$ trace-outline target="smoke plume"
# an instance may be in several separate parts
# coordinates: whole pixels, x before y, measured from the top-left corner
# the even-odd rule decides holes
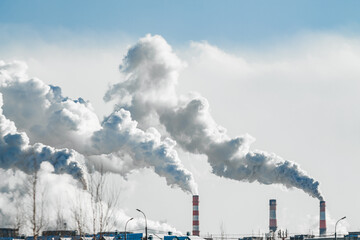
[[[0,93],[0,167],[4,169],[19,169],[27,173],[31,173],[38,170],[42,162],[48,162],[52,164],[54,168],[54,172],[58,174],[67,173],[71,175],[76,179],[80,180],[86,188],[86,181],[84,160],[82,156],[72,150],[66,149],[58,149],[38,143],[30,145],[28,136],[23,132],[18,132],[14,124],[3,115],[1,107],[2,107],[2,96]]]
[[[170,45],[160,36],[147,35],[128,50],[119,68],[124,80],[111,86],[104,96],[105,101],[117,100],[115,110],[101,121],[95,113],[90,103],[82,98],[73,99],[63,96],[60,87],[48,85],[36,78],[29,78],[26,73],[27,67],[23,62],[0,63],[0,178],[5,180],[0,182],[0,206],[11,205],[7,210],[0,207],[0,215],[14,222],[14,209],[13,200],[24,194],[25,189],[26,175],[38,170],[41,186],[52,185],[52,197],[66,188],[74,202],[79,191],[86,207],[90,207],[91,195],[77,185],[79,181],[84,185],[88,184],[87,177],[96,175],[100,172],[114,173],[120,178],[138,169],[149,168],[165,179],[169,186],[179,188],[188,193],[197,194],[197,187],[192,174],[182,165],[176,150],[177,145],[191,153],[206,155],[213,172],[218,176],[245,182],[258,182],[262,184],[281,184],[289,188],[299,188],[311,196],[322,200],[318,182],[305,173],[296,163],[284,159],[272,153],[251,149],[251,144],[256,140],[247,134],[231,138],[224,127],[218,125],[210,113],[208,100],[197,93],[179,95],[176,88],[180,71],[186,65],[173,52]],[[153,223],[156,228],[169,229],[169,226]],[[129,219],[122,211],[118,210],[123,219]],[[124,226],[120,219],[116,226]],[[133,221],[134,226],[140,225],[139,221]],[[71,217],[68,209],[67,218]]]
[[[114,112],[100,122],[90,103],[80,98],[75,100],[62,96],[61,88],[47,85],[38,79],[29,79],[26,73],[27,66],[23,63],[19,62],[8,63],[0,62],[0,89],[4,99],[3,109],[4,115],[16,123],[17,127],[23,131],[22,135],[10,136],[5,137],[7,145],[11,144],[13,151],[4,148],[3,161],[4,167],[7,163],[11,167],[16,166],[25,171],[30,167],[29,158],[34,155],[39,164],[46,159],[56,165],[63,159],[86,158],[82,160],[88,168],[97,170],[105,169],[109,172],[119,173],[125,175],[134,169],[153,168],[158,175],[165,178],[169,186],[178,187],[187,192],[193,194],[197,193],[197,186],[191,173],[184,168],[174,148],[177,143],[166,137],[163,141],[160,134],[155,128],[150,128],[144,131],[137,127],[137,122],[132,120],[130,112],[123,109]],[[70,148],[57,151],[50,147],[46,147],[39,143],[34,144],[32,150],[21,151],[30,143],[30,141],[38,142],[59,148]],[[7,158],[8,154],[16,154],[18,162],[10,164],[10,160],[13,156]],[[130,158],[125,165],[121,155]],[[66,169],[76,175],[75,169]],[[63,168],[54,168],[58,171],[64,171]],[[15,152],[14,143],[18,148]],[[73,163],[70,167],[76,167]]]
[[[117,109],[123,108],[129,110],[136,121],[138,121],[141,127],[147,127],[153,125],[165,127],[167,133],[185,150],[194,153],[206,155],[214,173],[219,176],[241,181],[252,182],[256,181],[263,184],[281,184],[289,188],[295,187],[302,190],[314,198],[323,199],[319,190],[319,183],[305,173],[296,163],[283,159],[276,155],[257,150],[250,151],[250,145],[255,139],[249,135],[230,138],[226,133],[226,129],[218,125],[210,114],[208,101],[199,94],[177,95],[176,88],[179,72],[184,65],[178,57],[173,53],[171,48],[161,36],[155,36],[147,35],[131,48],[126,55],[120,68],[125,77],[124,81],[113,85],[104,96],[105,101],[118,99]]]
[[[191,173],[183,167],[177,153],[174,149],[176,142],[168,138],[161,140],[161,134],[154,128],[150,128],[145,131],[137,128],[137,122],[132,120],[131,117],[130,112],[123,109],[118,110],[103,120],[102,129],[94,133],[92,139],[94,150],[98,153],[105,153],[110,154],[114,152],[125,152],[133,159],[134,163],[137,168],[152,167],[159,176],[164,176],[169,186],[178,186],[185,191],[193,194],[197,194],[197,187]]]
[[[62,229],[65,221],[70,229],[75,229],[78,223],[74,222],[74,213],[81,214],[81,220],[82,230],[88,233],[93,233],[93,223],[91,220],[93,216],[92,205],[92,198],[90,192],[78,187],[77,180],[67,174],[56,174],[52,165],[47,162],[43,162],[38,171],[38,186],[39,193],[45,193],[38,196],[39,200],[38,205],[39,210],[45,212],[44,218],[46,219],[47,229]],[[29,202],[31,202],[31,195],[28,194],[28,176],[22,171],[14,169],[5,170],[0,168],[0,223],[2,227],[20,227],[21,234],[32,234],[30,226],[26,225],[26,221],[29,217]],[[130,218],[117,204],[113,209],[108,209],[114,213],[109,216],[108,226],[106,229],[112,231],[115,229],[123,229],[127,220]],[[148,220],[148,230],[164,232],[170,231],[177,232],[177,230],[169,224]],[[144,228],[144,222],[142,216],[130,222],[127,226],[130,231]],[[102,197],[102,206],[106,213],[108,208],[107,199],[108,195]],[[115,179],[111,178],[124,187],[125,180],[117,175]],[[121,194],[125,194],[128,190],[122,187]],[[95,178],[100,173],[93,173],[91,178]],[[109,187],[112,192],[119,190]],[[95,231],[99,231],[98,226]]]
[[[15,226],[18,215],[24,215],[25,210],[18,207],[29,202],[26,195],[29,190],[27,185],[27,175],[37,171],[39,178],[39,191],[46,189],[48,194],[45,198],[50,201],[44,204],[49,220],[49,227],[57,228],[55,219],[59,217],[59,212],[55,211],[53,205],[60,201],[64,205],[57,208],[62,211],[61,216],[67,219],[73,219],[73,211],[80,207],[73,204],[80,198],[83,209],[91,209],[92,205],[91,201],[92,197],[88,189],[82,189],[92,183],[88,181],[98,175],[101,170],[106,174],[110,172],[119,174],[117,182],[125,180],[120,176],[125,176],[136,169],[151,168],[160,176],[164,177],[169,186],[177,187],[188,193],[197,194],[197,186],[191,173],[184,168],[175,149],[176,142],[168,138],[162,138],[161,134],[154,128],[149,128],[145,131],[137,127],[137,122],[133,120],[129,111],[122,109],[113,112],[101,122],[94,112],[90,103],[80,98],[74,100],[63,96],[60,87],[47,85],[37,78],[29,78],[26,73],[27,65],[21,62],[15,62],[7,63],[0,61],[0,177],[6,179],[0,183],[0,214],[3,226]],[[112,229],[123,228],[125,223],[130,218],[120,209],[115,210]],[[166,224],[149,220],[149,227],[159,230],[176,232],[176,229]],[[128,225],[142,229],[143,219],[135,219]],[[92,231],[90,222],[85,222],[85,231]],[[78,181],[82,183],[84,187],[79,188]],[[29,229],[22,229],[27,234]],[[106,206],[106,202],[98,204]],[[65,195],[66,200],[60,200]]]

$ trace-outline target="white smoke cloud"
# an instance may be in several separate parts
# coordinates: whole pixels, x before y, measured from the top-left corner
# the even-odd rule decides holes
[[[40,189],[46,189],[45,204],[48,228],[56,228],[57,209],[61,209],[63,217],[75,229],[73,218],[74,204],[78,201],[77,196],[81,199],[84,208],[91,209],[91,197],[89,191],[81,189],[88,186],[88,179],[99,174],[96,170],[117,173],[124,176],[135,170],[142,168],[152,168],[160,176],[164,176],[169,186],[182,188],[185,192],[196,193],[197,188],[191,173],[183,167],[175,149],[175,141],[168,138],[162,140],[159,132],[155,128],[150,128],[145,131],[137,128],[137,122],[131,119],[131,113],[122,109],[111,114],[101,123],[93,111],[91,104],[80,98],[75,100],[63,96],[59,87],[46,85],[40,79],[31,79],[26,75],[27,66],[21,62],[15,62],[7,63],[0,61],[0,170],[6,179],[0,189],[0,213],[4,220],[3,225],[13,227],[16,221],[17,207],[14,202],[28,203],[26,195],[29,189],[26,185],[27,180],[26,176],[37,170],[39,177]],[[117,208],[111,223],[108,227],[112,229],[122,229],[125,222],[129,218],[122,209]],[[158,231],[170,231],[177,232],[175,228],[167,224],[149,220],[149,226]],[[139,228],[143,228],[142,219],[134,219],[130,225]],[[87,216],[85,230],[91,232],[91,216]],[[16,179],[11,176],[12,172],[18,178],[16,184],[10,184]],[[22,229],[23,233],[31,234],[30,229]],[[81,187],[76,180],[81,180]]]
[[[31,173],[38,169],[41,163],[45,161],[51,163],[54,167],[54,172],[59,174],[64,173],[70,174],[75,178],[79,180],[86,186],[85,167],[84,158],[75,151],[67,149],[56,149],[52,147],[44,145],[40,143],[30,144],[28,136],[23,132],[18,132],[13,122],[9,120],[3,115],[1,107],[3,106],[2,100],[2,96],[0,93],[0,167],[4,169],[19,169],[27,173]]]
[[[132,120],[130,112],[122,110],[112,113],[101,124],[90,104],[82,99],[73,100],[62,96],[60,87],[49,86],[37,79],[29,79],[26,74],[26,65],[19,62],[8,63],[0,62],[1,80],[0,90],[4,97],[4,114],[16,123],[19,128],[29,134],[28,138],[23,134],[16,139],[8,137],[5,139],[10,143],[22,140],[21,145],[30,144],[29,139],[53,146],[71,148],[75,150],[63,150],[62,154],[77,155],[91,156],[92,161],[96,159],[101,163],[85,160],[87,165],[98,170],[105,163],[110,164],[109,158],[118,164],[117,157],[122,154],[130,156],[133,161],[131,170],[148,167],[153,169],[160,176],[165,177],[168,184],[174,187],[179,187],[188,193],[197,193],[197,188],[191,173],[183,167],[174,148],[175,142],[168,138],[162,140],[159,132],[155,128],[150,128],[146,131],[137,128],[137,122]],[[47,159],[54,150],[42,148],[42,144],[35,144],[37,150]],[[105,166],[108,171],[126,174],[125,169],[120,170],[118,166],[114,168]],[[29,162],[23,153],[19,149],[19,159],[23,159],[24,163]]]
[[[1,226],[15,227],[16,219],[16,214],[18,210],[19,212],[22,203],[18,200],[22,198],[27,191],[23,183],[26,181],[26,174],[21,171],[17,171],[12,169],[5,170],[0,168],[0,222]]]
[[[161,134],[154,128],[149,128],[145,132],[138,128],[137,127],[137,122],[132,120],[131,117],[130,112],[123,109],[118,110],[105,119],[102,125],[102,129],[94,133],[92,140],[94,148],[101,154],[106,153],[108,154],[119,151],[126,152],[134,160],[134,164],[137,168],[152,167],[157,174],[164,177],[170,186],[178,186],[185,191],[195,194],[197,193],[197,188],[192,175],[189,171],[184,168],[179,158],[177,153],[174,149],[176,142],[168,138],[161,140]]]
[[[81,202],[81,207],[85,210],[84,213],[84,230],[88,233],[92,233],[92,214],[91,197],[90,193],[82,188],[70,174],[54,174],[54,167],[50,164],[45,162],[41,164],[38,173],[38,190],[39,194],[38,198],[41,203],[41,209],[46,213],[45,217],[47,229],[56,229],[59,227],[57,222],[59,214],[66,222],[69,229],[76,229],[76,224],[74,221],[74,213],[79,207],[79,202]],[[20,214],[22,220],[20,232],[24,234],[32,234],[30,227],[24,223],[30,217],[31,203],[28,193],[28,175],[21,171],[12,169],[6,170],[0,169],[0,224],[4,227],[16,227],[17,218]],[[114,213],[111,216],[107,230],[123,229],[126,222],[130,217],[125,211],[118,207],[113,209]],[[175,228],[169,224],[148,220],[148,227],[156,232],[160,231],[169,231],[178,232]],[[141,231],[144,227],[144,222],[143,218],[135,218],[127,225],[129,231],[134,230]],[[117,182],[125,183],[123,179],[116,178]],[[126,193],[126,189],[122,188],[122,194]],[[106,202],[103,206],[106,208]]]
[[[91,137],[92,132],[100,129],[100,123],[92,108],[90,103],[85,101],[81,98],[74,100],[62,96],[60,88],[44,84],[40,79],[29,79],[26,74],[27,66],[20,62],[5,63],[0,61],[1,81],[0,90],[3,95],[4,101],[3,109],[4,115],[16,123],[16,126],[22,131],[26,131],[32,142],[42,142],[57,147],[65,147],[83,150],[88,143],[85,141]]]
[[[172,52],[171,48],[162,37],[148,35],[128,50],[120,69],[126,77],[123,82],[113,85],[105,95],[104,100],[109,101],[115,99],[119,100],[117,108],[124,108],[130,111],[141,126],[145,127],[158,122],[166,128],[166,132],[186,150],[193,153],[206,154],[213,171],[216,175],[232,179],[251,182],[255,181],[265,184],[275,184],[279,183],[289,188],[294,187],[299,188],[313,197],[323,199],[318,188],[319,183],[305,173],[296,163],[284,160],[278,156],[261,151],[250,151],[250,145],[255,139],[248,135],[231,138],[226,134],[226,129],[216,124],[209,111],[209,105],[206,99],[197,94],[193,94],[186,96],[178,96],[175,89],[180,69],[183,65],[177,56]]]
[[[314,197],[321,198],[317,182],[304,172],[296,163],[285,160],[275,154],[251,149],[251,145],[255,139],[247,134],[236,137],[229,137],[225,128],[217,124],[210,112],[208,100],[197,93],[182,95],[177,94],[177,85],[179,73],[185,65],[173,52],[171,48],[161,36],[148,36],[142,39],[129,50],[120,68],[125,80],[112,86],[103,98],[107,101],[118,100],[115,111],[101,122],[95,114],[90,103],[80,98],[74,100],[63,96],[59,87],[47,85],[38,79],[30,79],[26,73],[26,65],[20,62],[8,63],[0,62],[0,91],[3,95],[4,102],[2,109],[0,129],[3,137],[4,153],[16,154],[9,151],[11,145],[20,153],[14,156],[23,161],[18,163],[11,162],[9,158],[2,158],[1,167],[27,170],[31,165],[24,165],[30,155],[43,155],[38,166],[48,170],[42,170],[54,186],[72,171],[61,169],[57,172],[57,161],[48,156],[54,156],[58,150],[62,156],[68,154],[69,159],[79,161],[87,165],[91,169],[102,170],[126,176],[131,172],[141,168],[151,168],[160,176],[165,177],[168,185],[179,187],[187,192],[196,193],[196,185],[191,173],[184,168],[177,155],[175,143],[188,152],[206,155],[214,173],[219,176],[242,181],[270,184],[279,183],[289,188],[294,187],[301,189]],[[123,227],[120,222],[129,219],[123,210],[119,210],[118,228]],[[141,218],[131,222],[128,226],[135,229],[143,228]],[[252,71],[246,63],[240,61],[235,64],[247,69],[246,74]],[[169,226],[164,227],[159,222],[153,222],[154,228],[168,230]],[[0,197],[0,207],[10,201]],[[73,180],[67,179],[69,187],[75,189]],[[2,193],[7,195],[10,188],[5,186]],[[50,161],[54,167],[49,166],[45,161]],[[71,213],[69,209],[66,214],[70,218]],[[18,185],[12,189],[22,188]],[[23,149],[34,149],[28,152]],[[54,172],[63,173],[57,176]],[[70,148],[63,150],[58,148]]]

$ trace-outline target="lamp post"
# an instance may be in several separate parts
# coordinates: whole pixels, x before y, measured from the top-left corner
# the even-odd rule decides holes
[[[337,236],[336,231],[338,222],[346,218],[346,216],[343,217],[336,222],[335,227],[335,240],[337,240]]]
[[[127,221],[125,225],[125,240],[127,239],[127,234],[126,230],[128,222],[134,219],[132,218],[131,218],[128,220]]]
[[[140,210],[141,209],[136,209],[137,211],[142,213],[144,215],[145,221],[145,240],[147,240],[147,221],[145,213]]]

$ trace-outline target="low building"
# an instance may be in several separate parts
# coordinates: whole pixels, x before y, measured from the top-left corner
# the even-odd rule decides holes
[[[19,237],[19,233],[18,229],[10,228],[0,228],[0,238],[15,238]]]
[[[190,235],[172,235],[174,234],[170,232],[166,235],[167,234],[156,234],[152,233],[150,234],[148,239],[151,240],[204,240],[206,239],[198,236]]]
[[[249,236],[247,237],[239,238],[239,240],[263,240],[263,237],[255,236]]]
[[[359,240],[360,238],[360,232],[349,232],[347,236],[346,234],[344,237],[345,240]]]
[[[143,236],[143,234],[141,233],[136,233],[126,232],[126,240],[142,240]],[[125,232],[121,232],[117,234],[116,237],[117,240],[124,240],[125,238]]]
[[[76,236],[77,235],[77,231],[67,230],[47,230],[49,231],[44,231],[42,232],[42,236],[46,236],[44,237],[51,236],[68,237]]]
[[[309,239],[311,238],[307,238],[304,240],[335,240],[335,237],[333,236],[325,236],[323,237],[316,237]],[[338,235],[337,240],[344,240],[344,237],[339,237]]]
[[[311,239],[315,237],[314,235],[304,234],[300,234],[302,235],[298,235],[290,236],[290,240],[300,240]]]
[[[62,231],[44,231],[42,236],[37,237],[37,240],[124,240],[125,238],[125,233],[119,232],[121,233],[115,232],[107,232],[97,233],[94,238],[94,234],[85,234],[81,236],[77,235],[77,231],[64,231],[60,230]],[[141,233],[131,233],[127,232],[126,235],[126,240],[142,240],[143,234]],[[34,240],[34,236],[29,236],[31,237],[26,237],[26,239],[24,240]],[[0,239],[1,240],[8,240],[6,239]]]
[[[163,239],[164,240],[191,240],[190,236],[181,236],[167,235],[168,236],[164,236]]]

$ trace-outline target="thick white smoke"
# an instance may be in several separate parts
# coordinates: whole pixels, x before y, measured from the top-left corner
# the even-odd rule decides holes
[[[42,144],[34,144],[34,149],[43,159],[39,159],[39,163],[45,159],[55,164],[62,159],[60,155],[70,160],[75,156],[85,156],[85,163],[88,167],[98,169],[105,169],[110,172],[125,174],[134,169],[147,168],[153,168],[158,175],[164,177],[170,186],[179,187],[187,193],[197,193],[197,187],[191,173],[183,167],[174,148],[176,142],[166,137],[163,141],[159,132],[153,128],[143,131],[137,127],[137,122],[132,120],[130,112],[122,109],[111,114],[101,123],[92,108],[90,103],[85,101],[81,98],[74,100],[62,96],[60,87],[48,86],[38,79],[30,79],[26,74],[26,65],[20,62],[6,63],[0,61],[0,91],[3,95],[4,101],[3,107],[4,115],[16,123],[17,127],[26,133],[14,136],[7,136],[5,140],[7,145],[19,145],[17,152],[4,149],[3,158],[3,167],[10,163],[9,154],[16,154],[17,159],[23,163],[16,163],[22,170],[27,171],[29,161],[28,156],[33,154],[21,146],[30,144],[29,140],[60,148],[67,147],[75,150],[65,149],[55,153],[51,147],[44,148]],[[122,161],[121,156],[131,157],[125,164],[115,165]],[[9,167],[15,166],[13,162]]]
[[[18,132],[13,122],[9,120],[3,115],[1,107],[2,107],[2,96],[0,93],[0,168],[7,169],[19,169],[27,173],[31,173],[38,170],[42,162],[50,162],[54,167],[54,172],[59,174],[64,173],[70,174],[76,179],[80,180],[86,188],[86,180],[84,158],[79,154],[72,150],[66,149],[58,149],[38,143],[30,145],[28,136],[23,132]]]
[[[89,143],[85,142],[91,137],[92,132],[100,129],[100,123],[90,104],[81,98],[74,100],[62,96],[61,88],[47,85],[40,80],[35,78],[31,79],[26,74],[27,67],[23,62],[0,63],[1,78],[0,81],[0,90],[3,95],[4,102],[3,109],[4,115],[11,120],[15,122],[20,131],[25,131],[32,142],[41,142],[56,147],[61,147],[74,148],[83,151]]]
[[[75,100],[61,96],[61,88],[47,85],[38,79],[30,79],[26,73],[27,66],[21,62],[4,63],[0,61],[0,175],[2,179],[0,186],[0,214],[3,226],[14,227],[17,223],[17,218],[19,211],[22,215],[30,209],[28,195],[29,188],[27,174],[31,174],[34,170],[38,171],[39,183],[39,191],[45,190],[47,196],[41,197],[46,201],[44,205],[49,229],[58,227],[56,221],[59,217],[57,210],[61,210],[62,218],[66,220],[70,227],[76,228],[74,220],[74,209],[78,209],[79,198],[85,213],[92,209],[90,192],[78,184],[78,179],[89,188],[89,179],[99,174],[95,170],[118,173],[124,176],[134,170],[144,168],[152,168],[159,176],[163,176],[170,186],[178,187],[189,193],[196,193],[197,188],[191,173],[183,167],[174,148],[176,142],[168,138],[162,139],[160,134],[155,128],[150,128],[145,131],[137,128],[137,122],[131,119],[131,113],[123,109],[115,112],[100,122],[89,103],[80,98]],[[122,229],[129,218],[123,210],[117,207],[112,215],[111,223],[107,230]],[[175,228],[167,224],[148,220],[149,228],[158,230],[176,232]],[[132,220],[128,229],[143,229],[143,218]],[[93,216],[84,216],[84,227],[86,232],[92,232],[91,220]],[[21,232],[31,234],[26,226]],[[117,182],[125,180],[118,176]],[[19,204],[25,208],[18,208]],[[104,202],[103,207],[107,208]]]
[[[40,166],[38,173],[38,188],[39,192],[38,207],[46,213],[44,217],[47,229],[58,229],[63,227],[61,223],[66,222],[69,229],[77,229],[74,215],[80,208],[83,210],[82,215],[83,220],[82,224],[83,230],[88,233],[93,233],[92,219],[93,215],[91,200],[91,195],[88,191],[78,187],[77,181],[68,174],[55,174],[53,166],[47,162],[43,162]],[[32,234],[30,227],[26,224],[26,220],[30,217],[29,212],[31,209],[31,197],[28,193],[28,176],[22,171],[12,169],[6,170],[0,169],[0,223],[2,227],[20,227],[20,232],[24,234]],[[114,212],[107,222],[108,226],[105,230],[123,229],[127,220],[130,218],[118,205],[110,210]],[[177,232],[177,230],[169,224],[148,220],[148,228],[157,231],[170,231]],[[127,227],[129,231],[144,229],[144,222],[142,216],[130,222]],[[125,194],[127,190],[126,188],[117,189],[111,188],[111,191],[121,191],[121,194]],[[103,207],[105,213],[108,206],[106,197],[104,198]],[[120,178],[116,178],[116,182],[126,183]],[[99,174],[95,173],[93,177]]]
[[[164,176],[169,186],[178,186],[185,191],[193,194],[197,194],[197,188],[192,175],[189,171],[184,168],[179,158],[177,153],[174,149],[176,142],[168,138],[161,140],[161,134],[154,128],[150,128],[145,131],[137,128],[137,122],[132,120],[131,117],[130,112],[123,109],[118,110],[103,120],[102,129],[94,133],[92,139],[94,151],[101,154],[105,153],[110,154],[114,152],[125,152],[130,155],[134,162],[134,164],[137,168],[152,167],[159,176]]]
[[[114,173],[124,176],[137,169],[150,168],[160,176],[165,178],[168,185],[181,188],[185,192],[196,194],[197,188],[192,174],[182,165],[176,150],[176,143],[188,152],[206,155],[214,174],[235,180],[268,184],[281,184],[289,188],[296,187],[317,198],[322,199],[318,187],[319,183],[302,171],[296,163],[285,160],[276,155],[257,150],[249,150],[254,138],[249,135],[244,135],[232,138],[227,135],[226,129],[218,125],[210,114],[208,101],[199,94],[178,95],[176,89],[179,73],[185,65],[173,52],[171,48],[162,37],[148,35],[129,49],[120,68],[125,80],[112,86],[103,98],[107,101],[117,99],[117,105],[113,112],[102,121],[99,120],[90,103],[81,98],[71,99],[63,96],[60,87],[48,85],[36,78],[29,78],[26,73],[27,66],[20,62],[7,63],[0,61],[0,90],[1,96],[0,111],[0,176],[6,179],[0,186],[0,215],[13,220],[16,206],[9,204],[25,191],[23,186],[26,174],[38,169],[42,185],[51,184],[52,197],[65,188],[73,198],[79,191],[87,205],[92,197],[77,185],[77,179],[86,184],[86,176],[97,174],[96,170]],[[119,210],[118,216],[123,216],[114,227],[123,225],[128,216]],[[154,228],[175,230],[170,227],[153,222]],[[133,221],[130,225],[139,226],[140,221]],[[1,207],[8,204],[12,205],[7,210]],[[71,217],[71,210],[67,209],[67,218]],[[11,174],[19,179],[14,180]]]
[[[198,94],[192,94],[188,96],[177,96],[176,88],[179,72],[184,65],[173,52],[171,48],[161,36],[152,36],[148,35],[130,48],[120,67],[121,72],[125,75],[125,80],[112,86],[105,95],[104,100],[108,101],[118,99],[117,109],[123,108],[128,109],[143,128],[156,124],[162,125],[175,141],[184,149],[193,153],[206,154],[213,171],[216,175],[236,180],[252,182],[256,181],[263,184],[281,184],[289,188],[295,187],[300,189],[312,196],[321,200],[322,197],[318,187],[319,183],[302,171],[296,163],[285,160],[276,155],[260,151],[250,151],[250,145],[255,139],[248,135],[231,138],[226,134],[226,129],[216,124],[209,111],[209,105],[207,100]]]

